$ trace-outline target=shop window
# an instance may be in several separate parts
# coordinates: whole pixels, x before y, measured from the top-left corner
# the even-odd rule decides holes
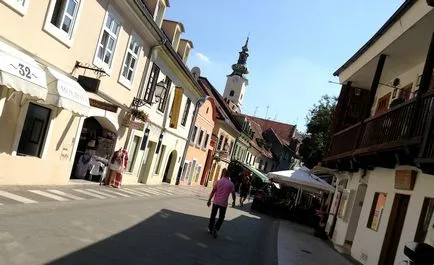
[[[185,126],[187,121],[190,108],[191,104],[191,100],[188,98],[185,106],[181,122],[181,125]]]
[[[134,168],[135,161],[139,150],[141,139],[140,137],[135,135],[132,141],[131,145],[129,149],[129,153],[133,155],[132,156],[131,159],[128,160],[127,169],[128,172],[132,172]]]
[[[195,175],[194,182],[198,182],[200,174],[202,167],[203,166],[199,165],[196,167],[196,170]]]
[[[422,209],[416,233],[415,240],[417,242],[423,242],[428,244],[434,247],[434,198],[425,198]]]
[[[98,45],[96,57],[94,61],[95,64],[100,67],[107,71],[110,71],[119,35],[121,24],[119,17],[115,12],[113,8],[109,8],[106,15],[100,38]]]
[[[182,170],[181,180],[184,181],[185,181],[185,179],[187,175],[188,170],[190,165],[190,162],[185,162]]]
[[[130,87],[132,84],[136,67],[141,49],[141,41],[138,36],[134,33],[130,36],[130,37],[123,64],[121,75],[119,81],[124,85],[128,87]]]
[[[194,126],[191,136],[190,141],[191,144],[194,144],[195,142],[198,129],[198,127],[196,126]]]
[[[32,156],[41,157],[42,151],[44,144],[51,114],[51,110],[47,108],[31,103],[29,105],[20,139],[18,148],[17,153],[20,155],[27,155]]]
[[[155,89],[157,82],[158,77],[160,70],[158,66],[154,63],[151,70],[146,87],[144,98],[145,101],[150,104],[152,103],[152,101]]]
[[[378,231],[378,229],[385,204],[387,195],[386,193],[376,192],[372,203],[370,214],[368,219],[367,228],[369,228],[375,231]]]
[[[56,0],[51,2],[44,27],[47,32],[60,41],[68,46],[72,46],[72,39],[73,33],[76,27],[81,3],[81,0]]]
[[[161,169],[162,162],[165,152],[166,147],[167,146],[163,145],[161,151],[160,155],[159,155],[157,164],[155,170],[154,174],[156,174],[156,175],[160,173],[160,169]]]
[[[25,15],[27,11],[29,0],[2,0],[1,2],[5,3],[7,5],[22,15]]]
[[[201,129],[199,133],[197,144],[197,147],[200,147],[202,144],[203,138],[205,134],[205,130]]]

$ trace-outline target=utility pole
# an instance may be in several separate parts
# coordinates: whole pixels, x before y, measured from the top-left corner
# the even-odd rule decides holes
[[[269,109],[269,105],[267,105],[266,110],[265,120],[266,119],[267,119]]]
[[[256,117],[257,109],[258,111],[258,106],[256,106],[255,109],[253,116]]]

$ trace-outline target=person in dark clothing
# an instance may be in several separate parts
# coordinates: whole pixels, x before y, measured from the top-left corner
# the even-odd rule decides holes
[[[242,181],[240,187],[240,206],[243,207],[244,203],[247,198],[250,191],[251,181],[250,183],[251,175],[248,176],[245,176]]]

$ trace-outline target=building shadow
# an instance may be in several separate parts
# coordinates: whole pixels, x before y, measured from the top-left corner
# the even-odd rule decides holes
[[[261,219],[242,215],[223,224],[222,230],[217,239],[212,238],[207,229],[208,219],[203,217],[191,215],[164,209],[149,218],[128,229],[103,240],[47,263],[51,265],[74,264],[185,264],[193,265],[198,264],[277,264],[277,229],[270,230],[270,226]],[[258,252],[258,246],[264,250],[264,255]],[[271,249],[265,253],[268,241]],[[264,242],[264,235],[271,237]],[[261,257],[268,260],[261,260]]]

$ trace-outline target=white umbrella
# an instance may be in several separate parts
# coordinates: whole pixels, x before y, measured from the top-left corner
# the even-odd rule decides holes
[[[268,173],[267,176],[269,179],[282,184],[286,184],[305,189],[320,191],[324,191],[331,192],[335,191],[335,188],[320,178],[310,173],[310,169],[303,167],[296,170],[291,170],[272,172]]]

